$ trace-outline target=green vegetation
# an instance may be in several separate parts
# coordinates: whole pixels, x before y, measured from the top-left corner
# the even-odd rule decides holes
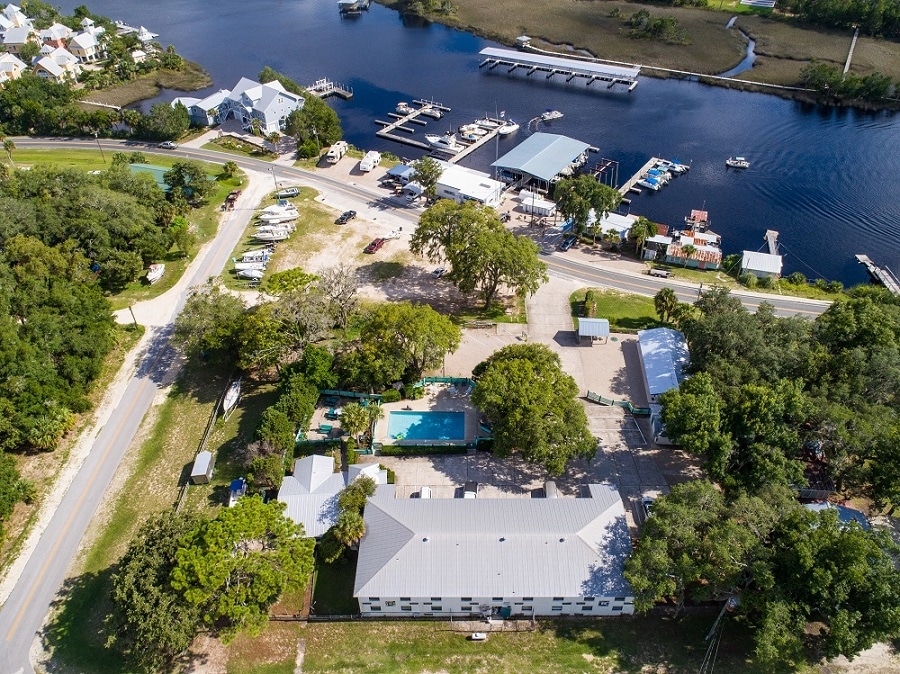
[[[249,157],[266,161],[273,161],[277,156],[272,152],[259,146],[231,136],[222,136],[224,137],[214,139],[203,145],[203,149],[209,149],[223,152],[239,156]]]
[[[577,400],[578,388],[573,378],[562,371],[560,357],[543,344],[526,344],[503,347],[473,369],[473,375],[479,379],[472,396],[472,402],[493,424],[493,453],[502,457],[518,452],[525,460],[542,465],[550,475],[561,475],[570,459],[591,457],[596,450],[596,441],[589,431],[584,407]]]
[[[610,322],[610,328],[612,332],[633,333],[639,330],[661,326],[655,307],[653,299],[638,295],[622,293],[610,289],[594,288],[578,290],[571,295],[570,300],[574,325],[577,330],[577,317],[583,316],[585,299],[587,293],[592,291],[595,307],[593,316],[601,318],[607,318]]]
[[[469,201],[460,204],[441,198],[423,214],[410,242],[410,249],[414,254],[426,257],[432,262],[447,261],[451,267],[444,277],[452,282],[463,293],[478,292],[485,302],[484,309],[489,311],[500,287],[510,287],[521,297],[533,294],[547,278],[545,264],[538,259],[538,246],[526,236],[517,237],[506,229],[494,209]]]
[[[559,211],[562,216],[573,221],[573,232],[579,237],[587,231],[591,210],[595,215],[592,225],[591,233],[595,240],[600,233],[600,222],[609,212],[617,207],[621,200],[621,195],[614,189],[597,181],[591,175],[581,175],[575,178],[569,178],[561,180],[554,186],[554,197]]]

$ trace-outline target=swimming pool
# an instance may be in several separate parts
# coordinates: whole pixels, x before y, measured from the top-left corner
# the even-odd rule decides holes
[[[416,440],[462,440],[466,439],[465,430],[465,412],[443,412],[393,411],[389,413],[388,434],[391,439]]]

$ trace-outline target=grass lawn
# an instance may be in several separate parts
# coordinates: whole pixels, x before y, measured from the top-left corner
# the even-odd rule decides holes
[[[586,293],[589,289],[594,291],[597,306],[595,316],[609,319],[611,332],[633,333],[639,330],[663,326],[667,325],[660,321],[656,312],[653,299],[638,295],[623,293],[614,290],[599,288],[585,289],[574,292],[570,297],[570,303],[574,326],[577,331],[577,319],[580,315]]]
[[[535,672],[546,674],[580,672],[693,674],[697,672],[709,645],[704,639],[715,616],[675,619],[653,617],[625,617],[583,621],[539,622],[535,631],[490,634],[485,642],[470,642],[467,633],[450,631],[450,622],[386,622],[310,623],[306,629],[306,647],[303,674],[382,674],[420,674],[425,671],[458,674],[487,671],[493,674]],[[756,667],[748,660],[750,643],[742,626],[726,622],[716,662],[719,671],[735,674],[774,674],[771,669]]]
[[[212,150],[234,155],[253,158],[265,161],[275,161],[276,155],[251,143],[244,142],[231,136],[223,136],[222,138],[218,138],[204,144],[201,149]]]
[[[313,610],[318,615],[344,615],[357,614],[359,610],[358,604],[353,595],[353,588],[356,569],[356,552],[351,552],[349,557],[333,565],[327,564],[317,559],[316,564],[315,581],[313,599]]]

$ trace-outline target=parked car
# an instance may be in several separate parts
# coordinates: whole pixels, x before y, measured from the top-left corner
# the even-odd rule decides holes
[[[651,515],[653,506],[655,502],[655,499],[651,497],[642,497],[641,502],[642,512],[645,520],[647,518]]]
[[[378,251],[384,244],[386,240],[382,238],[376,238],[369,244],[365,247],[363,252],[368,254],[372,254]]]
[[[436,279],[440,279],[444,274],[446,270],[442,267],[438,267],[432,272],[432,276]]]
[[[463,499],[474,499],[477,497],[478,489],[478,483],[475,481],[468,481],[464,483],[463,492]]]
[[[356,217],[356,211],[350,210],[341,214],[336,220],[336,224],[345,224],[351,220]]]
[[[656,268],[652,268],[648,270],[648,274],[655,277],[666,278],[670,278],[673,276],[673,272],[663,269]]]
[[[560,251],[568,251],[577,240],[577,236],[573,235],[568,235],[570,236],[565,237],[558,247]]]
[[[179,146],[173,141],[163,141],[156,146],[161,149],[175,149]]]
[[[274,198],[279,199],[284,199],[298,196],[300,193],[300,189],[297,187],[290,187],[279,190],[275,193]]]

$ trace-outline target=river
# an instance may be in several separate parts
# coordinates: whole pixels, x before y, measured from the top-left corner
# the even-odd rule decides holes
[[[306,85],[324,77],[353,87],[352,101],[330,101],[340,115],[347,140],[360,148],[387,150],[399,156],[418,157],[421,151],[375,137],[375,118],[383,119],[401,101],[427,97],[454,109],[443,121],[428,123],[429,131],[445,131],[484,114],[502,111],[523,124],[521,131],[468,157],[463,164],[486,170],[492,161],[530,133],[523,123],[551,107],[566,115],[539,130],[568,135],[600,148],[590,161],[604,157],[618,161],[620,183],[653,155],[691,163],[692,169],[657,193],[634,194],[630,211],[667,224],[679,224],[692,208],[709,210],[712,229],[722,235],[725,253],[762,249],[765,229],[779,230],[786,274],[797,270],[812,278],[837,279],[849,285],[868,279],[853,254],[866,252],[875,262],[900,271],[900,190],[893,182],[900,174],[900,115],[807,105],[763,94],[733,91],[692,82],[642,77],[633,93],[601,85],[566,84],[559,78],[509,76],[502,67],[489,74],[478,69],[480,49],[497,44],[441,25],[404,21],[397,13],[376,4],[356,18],[340,17],[335,0],[260,0],[250,3],[228,0],[211,3],[182,0],[127,1],[92,0],[90,10],[160,34],[159,41],[204,66],[214,78],[213,90],[232,87],[241,76],[255,78],[266,64]],[[753,165],[746,171],[726,170],[724,160],[731,155],[744,155]],[[62,2],[62,11],[71,12],[78,2]],[[166,91],[161,98],[168,100],[177,94]]]

